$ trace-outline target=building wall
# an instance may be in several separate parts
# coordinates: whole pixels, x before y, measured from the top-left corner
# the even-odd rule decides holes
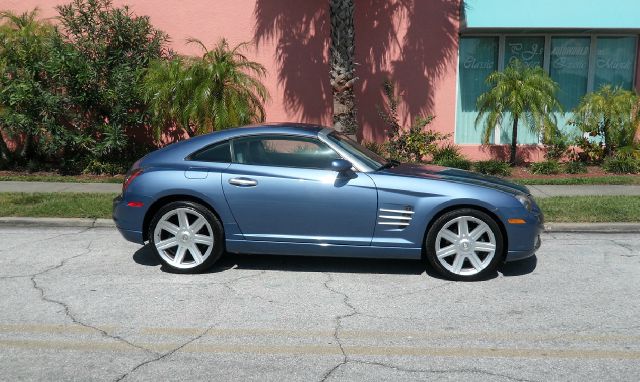
[[[332,99],[328,71],[329,21],[328,0],[227,0],[223,1],[187,0],[113,0],[116,5],[128,4],[135,14],[149,16],[154,26],[168,33],[171,38],[171,47],[180,54],[201,54],[198,46],[186,44],[186,38],[193,37],[200,39],[209,47],[224,36],[232,44],[253,40],[256,44],[246,52],[250,58],[261,63],[267,68],[268,74],[264,82],[272,96],[266,107],[268,121],[298,121],[331,125]],[[455,102],[460,0],[356,0],[356,56],[358,81],[356,85],[358,116],[361,126],[360,139],[382,141],[386,136],[385,126],[378,115],[376,105],[383,104],[381,85],[385,78],[392,79],[402,102],[400,117],[406,127],[419,115],[436,115],[431,127],[447,133],[453,133],[455,124]],[[45,18],[56,16],[55,6],[71,0],[0,0],[0,9],[21,12],[38,7]]]

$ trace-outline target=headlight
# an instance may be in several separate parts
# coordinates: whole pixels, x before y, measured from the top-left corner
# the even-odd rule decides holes
[[[532,208],[532,203],[531,199],[526,196],[522,195],[516,195],[515,197],[523,206],[527,211],[531,212]]]

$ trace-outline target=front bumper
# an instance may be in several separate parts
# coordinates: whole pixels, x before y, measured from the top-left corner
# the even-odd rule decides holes
[[[541,239],[539,234],[537,235],[535,247],[531,250],[519,251],[508,251],[505,258],[505,262],[509,262],[521,260],[528,258],[535,255],[536,251],[538,250],[541,245]]]
[[[519,241],[520,247],[521,245],[527,243],[531,243],[525,246],[531,249],[524,249],[520,248],[509,250],[506,255],[505,262],[510,262],[525,259],[534,255],[541,246],[541,238],[540,236],[544,230],[544,217],[541,211],[538,210],[534,215],[534,221],[526,226],[522,227],[523,231],[518,232],[518,237],[515,239]]]

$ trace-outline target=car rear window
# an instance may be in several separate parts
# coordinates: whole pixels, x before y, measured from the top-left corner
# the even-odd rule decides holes
[[[221,163],[230,163],[231,161],[230,145],[228,141],[219,143],[209,146],[194,153],[187,158],[192,161],[214,162]]]

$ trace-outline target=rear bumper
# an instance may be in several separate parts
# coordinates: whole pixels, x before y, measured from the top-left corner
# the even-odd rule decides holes
[[[144,213],[146,209],[132,207],[128,207],[122,195],[118,195],[113,201],[113,208],[112,217],[116,225],[116,227],[120,233],[126,240],[140,244],[144,244],[143,235],[141,228],[141,223],[144,218]]]
[[[140,244],[144,244],[142,231],[139,231],[127,230],[117,227],[118,230],[123,237],[127,240],[136,243]]]

